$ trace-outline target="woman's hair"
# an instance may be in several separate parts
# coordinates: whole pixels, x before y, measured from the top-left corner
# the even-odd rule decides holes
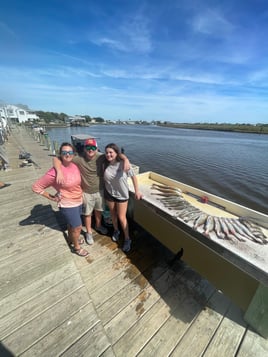
[[[119,154],[121,153],[119,148],[116,144],[112,143],[111,143],[107,145],[106,144],[105,151],[106,153],[106,150],[110,148],[111,149],[113,149],[117,155],[116,160],[119,161],[120,161]]]
[[[59,150],[59,156],[61,156],[62,150],[62,149],[64,146],[68,146],[71,147],[74,152],[75,152],[75,147],[71,144],[67,142],[63,142],[60,147]]]

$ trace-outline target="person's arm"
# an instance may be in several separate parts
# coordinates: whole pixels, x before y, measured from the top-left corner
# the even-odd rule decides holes
[[[118,156],[119,156],[120,160],[122,160],[124,165],[123,164],[123,169],[126,173],[129,169],[130,171],[131,166],[129,160],[125,154],[120,153]]]
[[[58,193],[57,193],[54,195],[52,195],[46,191],[44,191],[40,194],[44,197],[52,201],[58,202],[60,201],[60,197]]]
[[[135,194],[135,198],[138,200],[142,199],[142,195],[140,191],[139,190],[137,177],[134,175],[135,176],[131,176],[132,181],[133,183]]]
[[[49,187],[52,186],[55,181],[55,171],[53,168],[51,171],[51,168],[48,172],[36,181],[34,183],[32,186],[32,191],[43,196],[44,197],[52,201],[58,202],[60,201],[60,197],[57,192],[55,195],[52,195],[48,192],[45,190]],[[53,174],[54,171],[54,176]]]
[[[64,177],[62,171],[62,164],[61,160],[57,157],[54,157],[53,160],[53,165],[56,171],[56,183],[59,184],[63,184],[64,182]]]

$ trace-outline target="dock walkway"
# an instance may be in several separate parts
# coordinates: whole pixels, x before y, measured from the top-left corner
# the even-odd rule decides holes
[[[94,232],[95,244],[87,247],[91,253],[88,258],[82,258],[72,254],[64,238],[62,221],[54,204],[31,191],[31,184],[52,165],[52,157],[47,148],[34,140],[21,126],[12,128],[12,134],[4,146],[9,159],[9,169],[0,173],[0,180],[11,185],[0,190],[0,244],[1,248],[0,265],[0,356],[90,356],[119,357],[146,356],[162,357],[169,356],[191,357],[198,356],[216,356],[263,357],[268,355],[268,342],[245,324],[242,312],[224,295],[187,265],[173,257],[161,244],[137,226],[132,223],[133,250],[127,255],[107,236],[102,236]],[[25,165],[19,157],[20,150],[31,153],[33,164]]]

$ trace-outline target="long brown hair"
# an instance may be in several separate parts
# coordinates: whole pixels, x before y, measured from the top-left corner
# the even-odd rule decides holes
[[[110,149],[114,150],[117,155],[116,160],[119,161],[120,161],[119,155],[121,152],[118,146],[114,143],[109,143],[111,144],[106,145],[105,150],[105,154],[106,152],[106,150],[110,148]]]

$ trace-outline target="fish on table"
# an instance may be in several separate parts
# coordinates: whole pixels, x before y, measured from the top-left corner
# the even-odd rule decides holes
[[[239,220],[242,224],[246,226],[253,234],[256,238],[258,238],[263,241],[263,244],[267,244],[268,243],[268,239],[263,232],[260,227],[255,224],[249,220],[243,217],[240,217]]]
[[[217,237],[221,239],[225,238],[225,234],[222,231],[220,222],[218,217],[214,217],[214,230],[216,234]]]
[[[194,222],[193,227],[196,231],[200,226],[204,225],[208,216],[206,213],[202,213],[199,217],[198,216]]]
[[[197,208],[193,206],[188,206],[190,207],[187,207],[178,213],[178,217],[181,219],[183,219],[189,215],[190,213],[195,212],[198,210]]]
[[[208,238],[211,231],[212,232],[214,228],[214,220],[212,216],[210,215],[208,215],[206,221],[204,225],[204,230],[203,234],[207,236]]]
[[[164,204],[170,203],[174,203],[183,202],[188,203],[185,199],[179,196],[172,196],[168,197],[162,197],[157,199],[159,200]]]
[[[170,186],[153,183],[151,187],[152,190],[158,191],[150,194],[159,196],[158,200],[168,209],[176,212],[172,214],[174,219],[179,219],[191,226],[195,230],[197,230],[207,237],[211,238],[212,233],[214,232],[216,237],[220,239],[227,239],[234,242],[237,241],[244,242],[247,240],[261,244],[268,244],[268,239],[263,232],[261,228],[245,217],[236,218],[220,217],[209,215],[191,204],[183,197],[182,192],[179,188]]]
[[[195,211],[194,211],[189,214],[189,215],[184,218],[184,221],[187,222],[192,222],[190,221],[194,222],[199,216],[200,218],[201,211],[199,210]]]
[[[182,191],[178,188],[173,187],[169,186],[160,185],[156,184],[152,184],[151,189],[153,190],[157,190],[159,194],[160,193],[165,196],[165,195],[170,196],[174,195],[175,196],[182,196]],[[152,193],[155,194],[157,193]]]
[[[164,185],[162,185],[154,183],[152,184],[152,188],[164,191],[173,191],[182,193],[181,189],[178,189],[180,188]]]

